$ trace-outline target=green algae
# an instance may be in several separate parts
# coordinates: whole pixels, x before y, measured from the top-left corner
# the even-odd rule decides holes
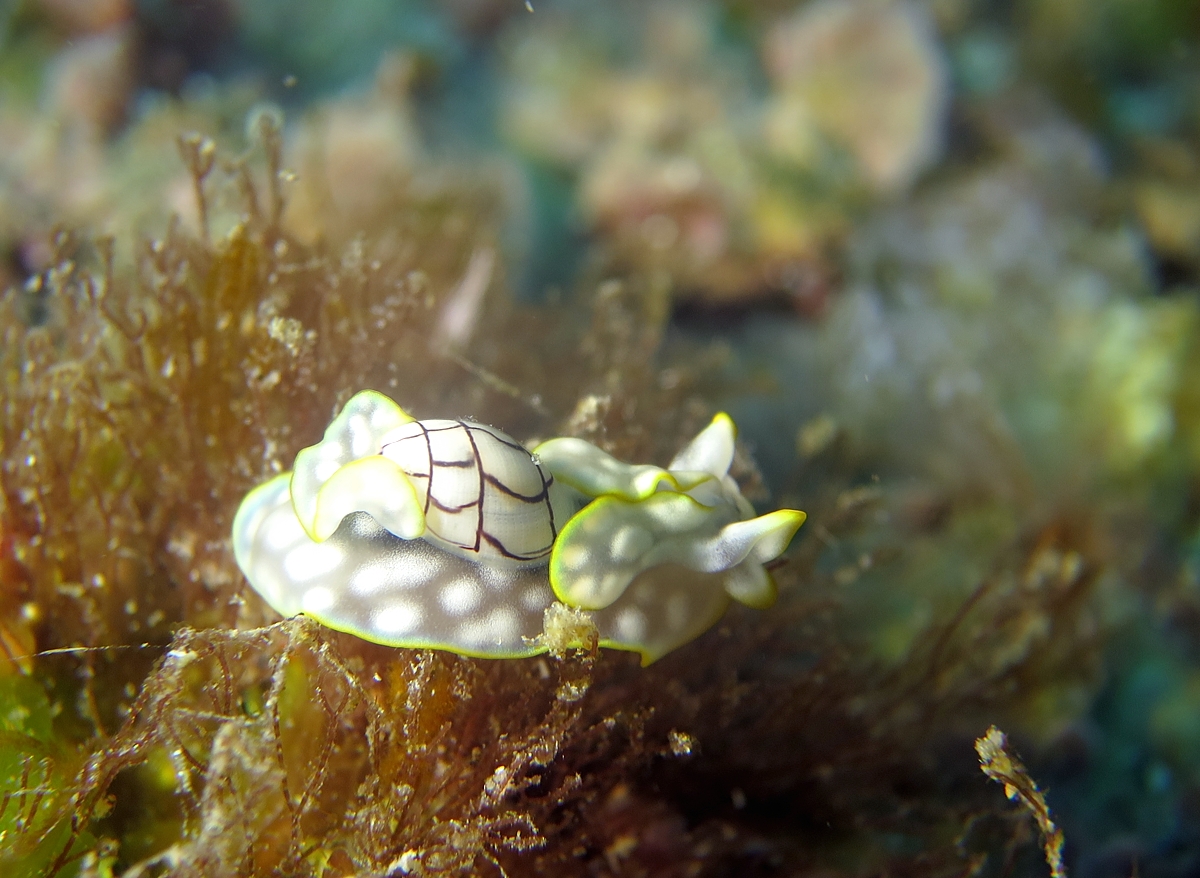
[[[77,857],[97,846],[96,836],[86,832],[73,839],[69,824],[63,817],[70,807],[67,791],[83,754],[58,739],[54,732],[52,703],[41,683],[30,677],[9,672],[0,677],[0,701],[4,706],[0,721],[0,795],[5,806],[0,816],[0,861],[11,874],[32,876],[46,873],[65,848],[69,857]]]

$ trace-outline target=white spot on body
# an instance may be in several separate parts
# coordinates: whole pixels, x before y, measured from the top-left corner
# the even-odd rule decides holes
[[[307,541],[308,538],[300,522],[294,514],[285,516],[273,516],[268,520],[269,524],[263,537],[268,548],[275,551],[286,551],[298,543]]]
[[[313,613],[320,613],[330,608],[335,603],[335,596],[331,589],[321,586],[317,586],[310,589],[304,594],[301,605],[304,612]]]
[[[283,561],[284,572],[292,580],[298,582],[308,581],[325,575],[337,567],[342,561],[344,556],[341,550],[327,543],[313,543],[309,542],[296,547],[286,554]]]
[[[587,564],[590,559],[590,552],[585,546],[577,545],[571,545],[566,547],[561,551],[560,556],[561,561],[567,568],[580,568]]]
[[[635,607],[626,607],[618,613],[615,621],[617,632],[625,643],[636,644],[643,642],[647,629],[647,621],[644,613]]]
[[[368,596],[388,585],[391,578],[392,572],[389,568],[380,564],[376,564],[359,569],[349,580],[349,590],[357,595]]]
[[[473,611],[478,607],[481,600],[481,587],[479,583],[469,578],[464,578],[452,582],[443,587],[439,593],[438,599],[441,606],[446,612],[452,615],[465,615]]]
[[[370,423],[373,429],[377,430],[386,426],[393,420],[393,414],[384,407],[380,406],[372,411],[370,415]]]
[[[654,542],[653,535],[643,528],[633,525],[627,525],[618,529],[611,539],[610,551],[614,559],[621,563],[629,563],[640,557],[652,547]]]
[[[666,625],[671,631],[678,631],[684,628],[690,614],[690,605],[687,594],[682,593],[675,593],[667,599],[665,607]]]
[[[581,575],[572,578],[570,585],[570,591],[572,596],[576,597],[582,594],[595,596],[598,586],[596,578],[590,575]]]
[[[510,607],[504,606],[497,608],[488,614],[484,621],[486,632],[486,642],[498,645],[518,640],[519,634],[519,621],[516,611]]]
[[[518,581],[517,571],[496,567],[487,567],[480,564],[476,575],[481,584],[490,592],[498,594],[506,594],[514,590]]]
[[[525,589],[521,595],[521,603],[527,610],[540,612],[544,610],[553,599],[553,594],[551,590],[542,586],[532,586]]]
[[[371,619],[374,628],[386,635],[399,635],[411,632],[421,622],[421,613],[418,607],[410,603],[404,602],[397,602],[373,612]]]
[[[368,419],[361,415],[356,415],[350,419],[348,426],[351,454],[356,458],[362,458],[378,450],[374,448],[373,436]]]

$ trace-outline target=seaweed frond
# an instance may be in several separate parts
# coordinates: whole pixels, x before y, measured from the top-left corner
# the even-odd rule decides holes
[[[1018,756],[1009,749],[1006,735],[995,726],[991,726],[985,735],[977,740],[975,745],[982,771],[991,779],[1003,785],[1006,795],[1010,800],[1019,802],[1034,818],[1042,835],[1045,858],[1050,868],[1052,878],[1066,878],[1067,873],[1062,861],[1063,833],[1053,820],[1044,795]]]

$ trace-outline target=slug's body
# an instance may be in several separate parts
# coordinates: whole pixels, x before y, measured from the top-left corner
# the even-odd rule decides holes
[[[555,600],[591,612],[603,645],[639,651],[647,662],[695,637],[720,617],[731,598],[758,607],[774,600],[774,585],[762,564],[781,553],[805,516],[787,509],[756,518],[727,472],[733,453],[733,422],[720,415],[667,468],[625,465],[580,439],[552,439],[531,453],[502,431],[470,421],[415,420],[383,395],[365,390],[354,397],[331,424],[322,441],[297,455],[294,472],[272,479],[246,496],[234,521],[234,554],[252,586],[281,614],[307,613],[329,625],[387,645],[436,647],[477,656],[514,657],[545,651],[539,636],[544,611]]]

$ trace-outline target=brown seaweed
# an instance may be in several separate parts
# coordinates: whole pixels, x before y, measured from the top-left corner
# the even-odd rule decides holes
[[[776,571],[785,599],[770,613],[735,612],[695,644],[643,670],[629,657],[608,654],[491,662],[429,652],[381,648],[298,619],[276,622],[241,582],[228,551],[229,518],[246,488],[286,465],[352,391],[368,386],[398,394],[414,412],[492,417],[523,437],[558,430],[587,436],[626,458],[663,459],[708,413],[697,365],[661,359],[668,287],[662,276],[631,276],[596,282],[586,320],[565,309],[521,308],[497,294],[483,298],[479,333],[465,349],[430,349],[438,318],[480,248],[495,248],[489,210],[476,189],[400,192],[388,223],[358,235],[337,227],[315,245],[292,240],[280,220],[279,161],[256,164],[213,162],[202,140],[182,141],[202,206],[218,176],[241,189],[244,219],[227,235],[189,234],[177,222],[122,267],[111,243],[58,234],[54,267],[0,303],[4,399],[1,429],[3,683],[23,712],[0,740],[0,861],[26,874],[489,874],[621,875],[986,874],[1037,842],[995,805],[971,763],[971,742],[983,727],[1033,711],[1039,694],[1091,674],[1096,634],[1091,604],[1103,558],[1082,514],[986,542],[985,575],[959,588],[907,650],[888,663],[864,650],[845,591],[857,574],[902,578],[920,551],[876,522],[882,508],[913,529],[906,541],[949,539],[935,520],[905,518],[902,491],[861,482],[852,464],[833,461],[808,509],[821,530]],[[830,545],[871,560],[847,571],[827,565]],[[34,300],[48,317],[38,326],[28,319]]]

